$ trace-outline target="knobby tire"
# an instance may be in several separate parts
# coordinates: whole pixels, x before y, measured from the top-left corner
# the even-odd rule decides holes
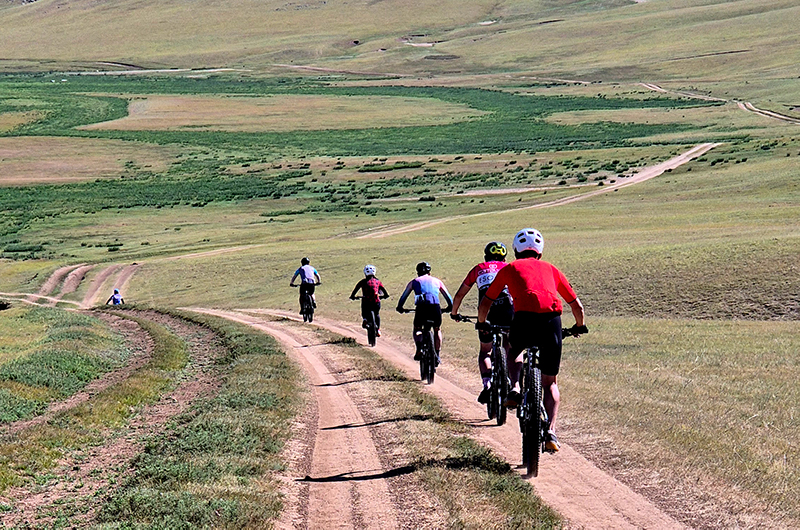
[[[543,441],[542,434],[542,418],[541,413],[542,399],[541,373],[538,367],[532,367],[530,370],[532,376],[530,382],[529,394],[526,403],[526,414],[528,418],[526,422],[526,432],[522,435],[528,439],[527,448],[528,452],[527,465],[527,471],[529,476],[537,477],[541,451]]]
[[[493,373],[495,377],[491,384],[496,388],[497,398],[493,392],[492,397],[497,411],[496,418],[497,425],[501,426],[505,424],[507,417],[507,410],[505,406],[505,402],[507,398],[509,390],[509,383],[507,373],[507,364],[505,352],[502,347],[502,345],[498,345],[493,366]]]
[[[424,379],[430,384],[434,383],[435,371],[435,352],[433,336],[433,330],[425,330],[423,337],[424,342],[423,361],[427,366]]]
[[[368,341],[369,345],[374,347],[376,344],[376,334],[377,330],[375,316],[375,311],[370,311],[367,321],[367,329]]]

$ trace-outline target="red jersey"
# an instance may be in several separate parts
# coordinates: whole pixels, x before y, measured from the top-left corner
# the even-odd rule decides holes
[[[354,296],[357,291],[361,288],[362,296],[364,301],[372,304],[376,304],[380,303],[380,297],[381,291],[386,292],[382,282],[372,275],[371,277],[362,279],[356,286],[351,296]]]
[[[515,311],[542,313],[562,313],[562,305],[558,295],[562,296],[569,304],[578,298],[565,276],[554,266],[546,262],[533,258],[527,258],[517,260],[498,271],[493,282],[487,291],[486,296],[493,300],[497,299],[506,287],[513,300]]]
[[[470,288],[477,283],[479,295],[479,299],[482,299],[487,290],[494,280],[497,272],[508,264],[502,261],[490,261],[483,262],[475,266],[468,274],[462,283]]]

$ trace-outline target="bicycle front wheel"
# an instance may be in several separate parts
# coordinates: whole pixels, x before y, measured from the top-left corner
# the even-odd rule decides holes
[[[498,426],[502,426],[506,422],[507,416],[507,410],[505,406],[505,402],[508,396],[509,388],[509,382],[507,374],[507,364],[505,352],[502,347],[498,345],[494,354],[493,378],[492,385],[496,388],[497,396],[495,399],[493,393],[493,400],[496,404],[496,421]]]

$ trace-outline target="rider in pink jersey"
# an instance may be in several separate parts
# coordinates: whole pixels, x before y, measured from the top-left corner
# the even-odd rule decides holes
[[[475,284],[478,288],[479,304],[497,274],[506,264],[507,249],[504,244],[500,242],[494,241],[487,244],[484,250],[484,262],[478,264],[469,272],[455,295],[450,315],[452,319],[459,320],[458,311],[464,298]],[[492,367],[491,351],[492,347],[492,333],[485,331],[478,331],[480,345],[478,362],[483,384],[483,389],[478,397],[480,403],[485,404],[489,402]],[[491,324],[503,326],[510,326],[513,318],[514,308],[508,292],[504,291],[492,305],[488,318]],[[506,332],[503,337],[503,349],[508,352],[508,336]]]

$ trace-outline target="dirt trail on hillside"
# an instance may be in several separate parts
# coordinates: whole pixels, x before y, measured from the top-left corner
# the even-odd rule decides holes
[[[54,523],[50,514],[54,507],[75,505],[82,507],[70,519],[71,526],[85,527],[94,519],[97,510],[108,494],[102,492],[121,483],[130,470],[129,461],[142,450],[146,439],[162,430],[170,419],[187,410],[195,400],[213,395],[221,385],[215,363],[225,351],[218,339],[210,330],[162,314],[151,312],[135,312],[136,316],[164,325],[185,340],[189,348],[190,360],[185,370],[186,375],[173,390],[161,395],[157,402],[144,407],[118,432],[106,432],[105,443],[68,453],[48,475],[55,477],[44,484],[8,488],[0,498],[0,502],[13,509],[0,514],[0,521],[4,528],[19,526],[27,528],[33,524],[44,527]],[[19,426],[14,425],[6,432],[0,433],[0,443],[12,440],[26,428],[35,427],[62,412],[87,402],[99,389],[121,381],[135,371],[127,368],[111,374],[96,383],[94,388],[87,387],[83,392],[64,402],[53,406],[43,419],[37,418]],[[130,363],[141,365],[142,356],[148,358],[152,350],[147,333],[127,326],[127,330],[119,328],[128,341],[129,346],[140,351],[132,356]],[[103,316],[111,322],[120,317]]]
[[[93,280],[88,289],[80,305],[81,309],[87,309],[92,307],[96,304],[100,289],[107,279],[109,277],[121,268],[121,265],[115,264],[116,265],[111,265],[102,270]]]
[[[314,440],[307,475],[296,481],[305,487],[288,495],[291,500],[277,525],[281,528],[365,528],[386,529],[399,528],[397,510],[393,502],[387,478],[391,470],[383,467],[369,429],[341,429],[341,425],[357,425],[365,423],[361,414],[337,375],[326,366],[324,359],[331,354],[329,344],[319,344],[314,328],[298,329],[276,322],[236,312],[204,309],[193,310],[243,323],[265,332],[279,340],[293,359],[300,364],[307,375],[315,398],[317,425],[312,427]]]
[[[795,124],[800,124],[800,118],[795,117],[768,110],[757,108],[750,102],[733,99],[727,99],[686,91],[664,89],[658,85],[650,83],[638,83],[642,86],[653,91],[666,94],[671,94],[710,101],[715,101],[729,103],[733,102],[743,111],[754,113],[764,117],[776,119]]]
[[[88,271],[94,268],[94,265],[82,265],[72,270],[67,276],[58,295],[54,298],[57,298],[49,303],[50,306],[56,306],[58,302],[62,299],[64,295],[72,293],[76,291]]]
[[[671,518],[643,497],[596,467],[568,446],[564,444],[557,457],[545,456],[540,467],[540,476],[530,482],[544,501],[562,514],[573,528],[656,529],[682,529],[686,527]],[[485,409],[475,401],[475,392],[456,386],[447,376],[447,369],[437,375],[435,384],[426,388],[440,399],[449,411],[466,424],[474,426],[473,435],[514,466],[520,466],[520,436],[514,418],[502,427],[486,428]],[[262,314],[294,320],[298,320],[292,313],[283,311],[258,310],[219,311],[203,309],[194,309],[248,324],[280,337],[287,327],[279,322],[266,323],[255,315]],[[418,377],[418,364],[414,362],[410,345],[383,337],[374,349],[413,379]],[[323,318],[314,323],[333,332],[357,339],[360,343],[364,343],[363,329]]]
[[[30,302],[35,302],[40,298],[46,298],[54,292],[56,288],[70,272],[85,264],[79,264],[77,265],[70,265],[59,268],[51,274],[51,275],[40,288],[37,295],[28,295],[26,300]]]
[[[88,384],[85,388],[65,400],[51,403],[45,412],[31,419],[13,422],[0,427],[0,437],[16,434],[26,429],[49,422],[60,412],[73,408],[86,402],[91,398],[105,389],[126,379],[151,359],[153,348],[153,342],[149,335],[141,329],[139,325],[133,321],[113,315],[100,313],[94,315],[104,321],[114,330],[122,335],[127,347],[132,353],[125,366],[104,375]]]
[[[624,179],[619,179],[613,184],[598,187],[593,191],[574,196],[568,197],[534,205],[507,209],[500,212],[495,211],[445,217],[437,219],[413,223],[409,225],[395,226],[372,231],[368,233],[357,236],[357,239],[371,239],[383,238],[412,232],[432,227],[450,221],[525,210],[545,208],[573,203],[646,181],[678,167],[720,145],[719,143],[703,143],[679,155],[659,164],[647,167],[639,171],[632,176]]]

